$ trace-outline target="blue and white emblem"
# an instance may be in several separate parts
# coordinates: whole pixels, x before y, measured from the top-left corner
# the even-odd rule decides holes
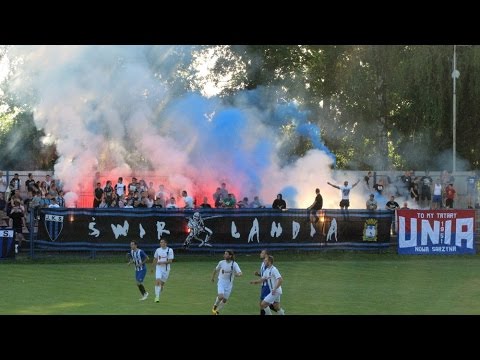
[[[51,240],[54,241],[57,239],[61,232],[63,228],[63,226],[64,216],[58,215],[46,214],[45,217],[45,228]]]

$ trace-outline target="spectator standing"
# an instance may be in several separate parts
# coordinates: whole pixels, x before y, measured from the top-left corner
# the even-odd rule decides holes
[[[184,202],[185,205],[184,206],[185,209],[193,209],[194,207],[193,203],[193,199],[192,197],[188,195],[186,190],[183,190],[182,193],[182,195]]]
[[[3,173],[3,171],[0,171],[0,193],[3,193],[5,199],[5,193],[7,190],[7,182],[6,178]]]
[[[212,196],[214,201],[214,205],[217,209],[218,208],[222,207],[224,198],[226,199],[226,194],[225,197],[223,195],[223,193],[220,187],[217,187],[216,191],[214,192]]]
[[[392,195],[389,201],[386,203],[385,208],[391,212],[392,220],[391,225],[391,229],[393,234],[396,235],[396,210],[400,208],[399,204],[395,201],[395,196]]]
[[[372,189],[372,185],[374,185],[370,183],[370,181],[372,177],[372,172],[370,171],[369,170],[367,174],[364,178],[364,184],[367,191],[371,191]]]
[[[127,185],[123,184],[123,177],[119,177],[117,181],[118,181],[114,188],[116,195],[116,197],[120,199],[121,198],[126,194],[126,186]]]
[[[379,179],[377,183],[373,185],[373,189],[376,190],[379,195],[382,195],[382,193],[384,189],[384,181],[381,179]]]
[[[410,190],[413,179],[412,179],[410,171],[406,171],[403,173],[405,174],[400,177],[402,189],[401,187],[401,193],[403,196],[405,201],[409,199],[408,198],[410,194]]]
[[[369,198],[366,202],[366,209],[369,210],[376,210],[378,205],[377,206],[377,202],[374,197],[374,194],[370,194]]]
[[[127,188],[128,190],[128,197],[131,197],[135,195],[135,192],[137,192],[139,187],[139,182],[138,184],[137,179],[136,177],[132,177],[132,179],[131,183],[129,183]]]
[[[454,200],[456,193],[456,191],[453,186],[453,183],[449,183],[451,184],[448,184],[445,190],[446,198],[445,204],[447,209],[448,208],[453,209],[454,207]]]
[[[23,227],[25,222],[24,215],[24,211],[21,207],[20,201],[16,199],[14,201],[12,198],[13,206],[10,212],[9,216],[12,220],[12,226],[15,232],[16,236],[16,249],[21,247],[23,241],[26,241],[23,235]]]
[[[226,184],[224,181],[221,185],[221,187],[220,191],[223,199],[225,199],[228,195],[229,194],[227,189],[226,188]]]
[[[429,174],[429,170],[426,170],[425,175],[420,179],[421,187],[421,206],[428,209],[431,207],[431,187],[433,183],[433,179],[431,178]]]
[[[349,185],[348,181],[344,181],[344,185],[342,186],[335,185],[329,182],[326,183],[333,187],[341,190],[342,198],[339,204],[340,208],[343,209],[345,208],[347,210],[350,205],[349,198],[350,191],[359,183],[360,179],[357,182],[350,186]]]
[[[111,180],[106,181],[106,185],[103,190],[104,192],[105,203],[107,204],[107,207],[111,207],[112,205],[112,203],[116,197],[116,194],[114,188],[113,188]]]
[[[12,191],[12,193],[18,191],[20,191],[21,185],[20,179],[19,178],[19,174],[17,173],[15,173],[13,178],[11,179],[9,184]]]
[[[477,178],[476,173],[475,175],[469,176],[467,179],[467,207],[471,209],[475,208],[476,207],[477,201]]]
[[[159,190],[156,195],[157,200],[159,200],[159,204],[163,207],[165,208],[168,202],[168,196],[169,196],[163,184],[160,184],[159,186]]]
[[[101,187],[101,183],[99,182],[98,182],[94,191],[94,197],[93,206],[94,208],[98,208],[101,202],[103,197],[104,191]]]
[[[25,182],[25,187],[26,191],[32,191],[32,194],[35,189],[35,183],[36,183],[33,177],[32,173],[28,173],[28,178]]]
[[[4,198],[4,193],[1,193],[0,191],[0,222],[6,217],[6,213],[5,212],[7,203],[5,199]]]
[[[412,199],[414,199],[416,204],[418,204],[419,200],[419,194],[418,187],[417,183],[413,183],[410,189],[410,195]]]
[[[433,192],[432,205],[432,209],[440,209],[442,206],[442,187],[439,177],[434,184]]]

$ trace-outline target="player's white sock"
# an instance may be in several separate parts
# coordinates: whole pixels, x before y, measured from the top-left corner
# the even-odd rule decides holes
[[[271,309],[270,309],[268,305],[265,309],[264,307],[265,315],[272,315]]]
[[[155,286],[155,293],[156,297],[159,297],[160,295],[161,290],[161,286]]]
[[[214,301],[214,306],[217,307],[218,306],[220,301],[217,295],[215,302]]]
[[[285,312],[283,308],[279,308],[281,309],[277,310],[277,314],[280,315],[285,315]]]
[[[221,311],[223,308],[225,304],[225,303],[226,302],[220,301],[219,305],[218,303],[217,311]]]

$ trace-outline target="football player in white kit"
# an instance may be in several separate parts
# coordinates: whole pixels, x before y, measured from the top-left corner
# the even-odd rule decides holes
[[[153,264],[156,268],[155,293],[155,302],[158,303],[161,292],[165,284],[168,279],[172,261],[173,263],[174,255],[173,249],[167,247],[167,241],[164,239],[160,239],[160,247],[155,250]]]
[[[257,284],[261,283],[266,282],[271,292],[261,301],[260,305],[260,309],[265,311],[265,315],[272,315],[269,305],[273,304],[273,307],[277,310],[277,314],[284,315],[284,309],[280,305],[280,298],[282,294],[282,289],[281,285],[283,281],[283,279],[277,268],[273,266],[274,258],[272,255],[266,255],[264,260],[266,267],[260,279],[258,280],[251,281],[252,284]]]
[[[218,294],[212,309],[212,314],[219,315],[219,312],[222,310],[230,295],[233,287],[233,281],[236,276],[241,276],[242,274],[241,270],[237,262],[235,262],[235,258],[233,250],[226,250],[224,253],[224,260],[220,261],[215,268],[212,275],[212,283],[214,281],[215,276],[218,271],[217,294]]]

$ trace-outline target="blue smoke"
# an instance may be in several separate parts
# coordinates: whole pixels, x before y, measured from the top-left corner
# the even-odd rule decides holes
[[[165,124],[167,135],[173,137],[177,143],[189,151],[189,160],[197,170],[209,169],[210,173],[214,172],[217,179],[228,179],[244,194],[236,196],[253,196],[265,186],[264,172],[270,166],[279,138],[282,125],[295,123],[299,134],[311,140],[314,147],[326,153],[335,161],[335,157],[321,141],[319,128],[307,122],[308,112],[299,110],[294,103],[266,105],[262,98],[264,90],[243,91],[226,105],[216,98],[205,98],[195,92],[186,95],[170,104],[164,111],[164,118],[173,124]],[[284,197],[289,203],[289,207],[296,207],[295,197],[298,193],[295,187],[289,186],[282,190]],[[267,131],[259,132],[256,125],[258,120]]]
[[[286,202],[287,206],[287,208],[297,208],[297,204],[295,200],[295,199],[298,194],[298,190],[293,186],[286,186],[279,192],[281,193],[283,198]]]

